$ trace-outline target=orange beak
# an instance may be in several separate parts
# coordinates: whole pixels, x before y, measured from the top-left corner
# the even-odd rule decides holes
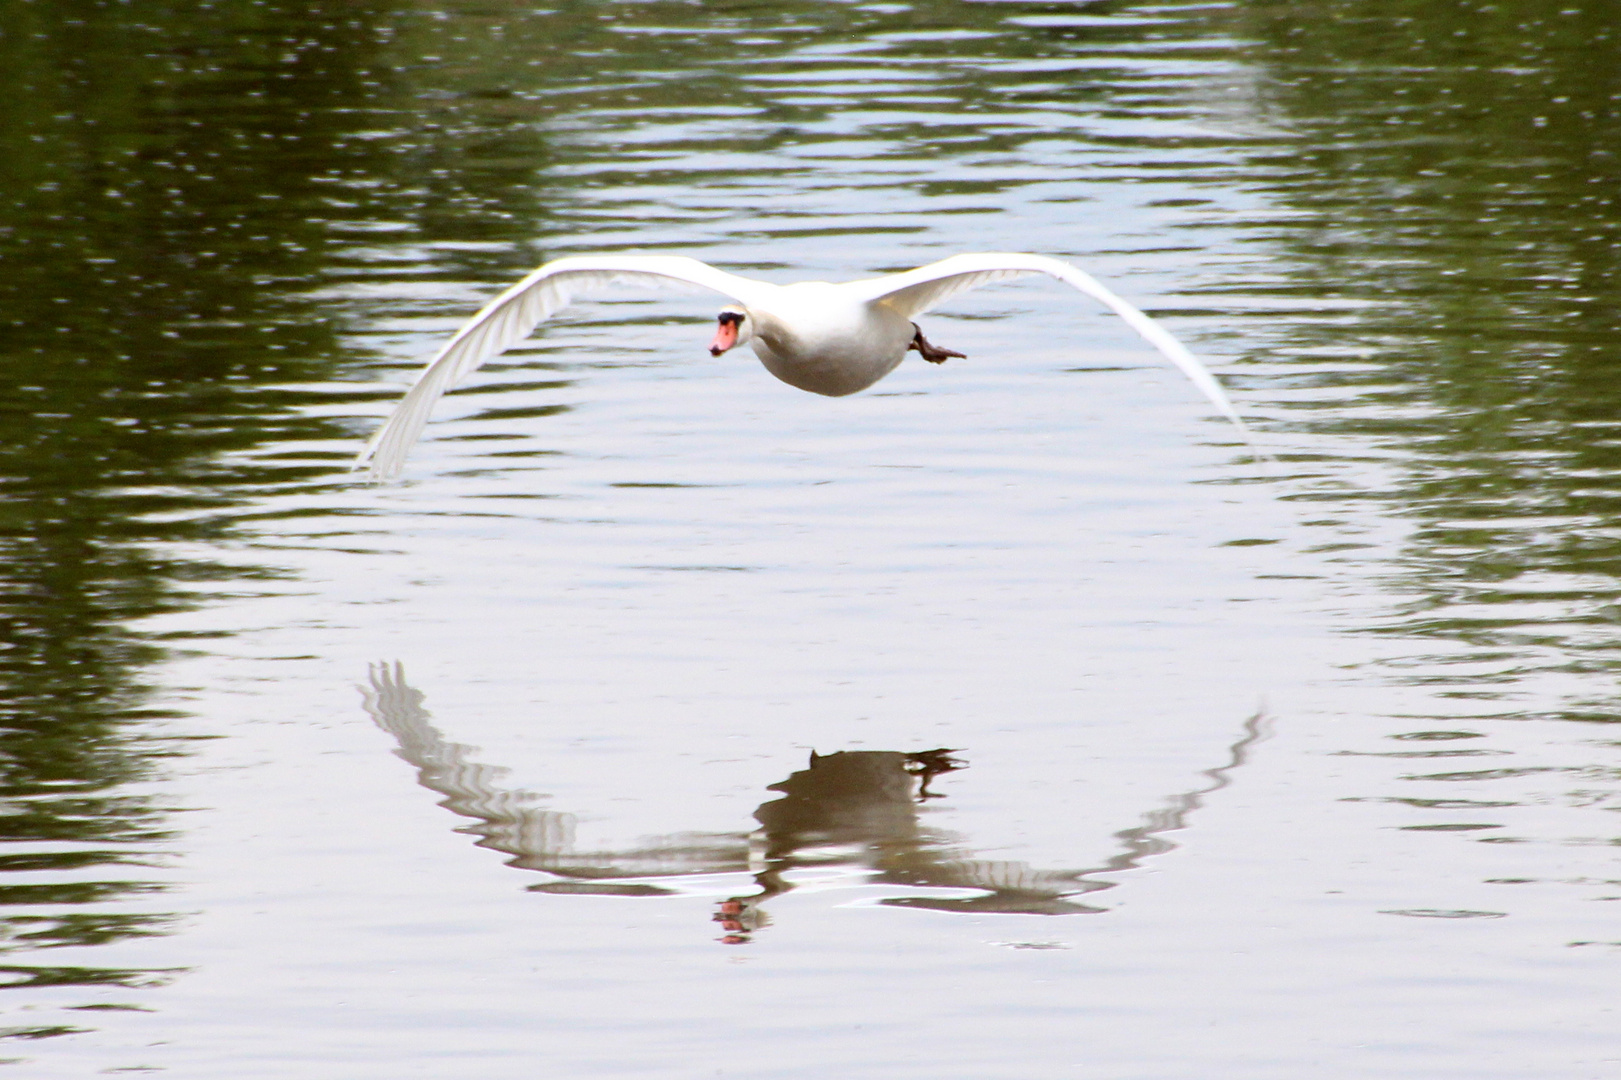
[[[736,345],[740,320],[732,320],[722,319],[709,348],[712,355],[717,357]]]

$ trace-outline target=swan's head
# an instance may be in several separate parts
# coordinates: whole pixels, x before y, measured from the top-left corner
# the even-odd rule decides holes
[[[752,320],[747,310],[739,306],[729,306],[719,311],[717,330],[709,348],[712,355],[718,357],[728,350],[752,339],[754,332]]]

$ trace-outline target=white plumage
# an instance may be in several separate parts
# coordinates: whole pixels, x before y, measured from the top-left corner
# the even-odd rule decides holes
[[[439,397],[477,367],[529,335],[537,325],[582,294],[615,284],[711,290],[736,302],[721,311],[720,326],[710,351],[716,355],[737,344],[750,343],[766,368],[785,383],[822,395],[843,396],[869,387],[893,370],[912,348],[936,363],[958,354],[929,345],[911,320],[960,293],[992,282],[1045,273],[1106,305],[1178,367],[1249,441],[1248,432],[1218,382],[1189,350],[1149,317],[1073,265],[1049,257],[1010,253],[961,254],[903,273],[843,283],[804,282],[781,286],[728,273],[695,259],[679,256],[583,256],[562,258],[543,265],[485,306],[436,355],[356,461],[380,480],[398,473]]]

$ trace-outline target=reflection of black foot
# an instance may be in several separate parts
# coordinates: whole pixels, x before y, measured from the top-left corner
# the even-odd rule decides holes
[[[949,756],[960,751],[944,748],[912,753],[905,756],[905,770],[915,776],[919,776],[921,780],[917,797],[919,801],[930,798],[942,797],[937,793],[929,790],[929,783],[933,777],[940,774],[965,768],[967,764],[965,760]]]
[[[947,358],[966,358],[965,354],[933,345],[925,338],[919,328],[914,324],[915,335],[908,348],[918,350],[925,360],[937,364],[943,363]]]

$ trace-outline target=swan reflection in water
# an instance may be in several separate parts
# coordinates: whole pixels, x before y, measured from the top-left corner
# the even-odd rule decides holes
[[[925,828],[918,814],[919,804],[941,796],[929,787],[935,777],[967,766],[954,750],[812,752],[807,767],[766,789],[781,794],[755,809],[756,829],[732,833],[674,832],[615,850],[583,851],[575,848],[575,815],[535,805],[542,796],[502,786],[508,770],[471,761],[476,748],[447,741],[432,724],[421,693],[405,681],[402,665],[375,664],[363,692],[366,711],[399,743],[395,753],[417,769],[420,784],[446,797],[439,804],[472,821],[459,830],[477,837],[477,845],[512,856],[506,865],[547,874],[546,880],[527,887],[535,892],[624,896],[671,896],[681,891],[657,882],[692,875],[748,872],[756,891],[721,901],[714,915],[728,944],[741,944],[770,921],[761,904],[794,887],[785,875],[803,868],[863,866],[866,884],[903,886],[904,894],[880,900],[884,905],[970,913],[1075,914],[1105,911],[1075,898],[1120,884],[1097,876],[1135,869],[1146,859],[1176,847],[1164,835],[1186,827],[1187,817],[1207,795],[1226,786],[1251,749],[1267,732],[1262,714],[1250,717],[1222,763],[1203,772],[1199,786],[1170,797],[1137,825],[1114,834],[1119,850],[1098,866],[1076,869],[1037,869],[1024,862],[974,859],[946,833]],[[929,895],[946,889],[956,895]]]

